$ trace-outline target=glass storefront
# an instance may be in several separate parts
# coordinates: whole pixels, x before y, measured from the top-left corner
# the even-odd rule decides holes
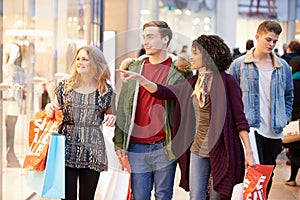
[[[183,45],[188,45],[190,50],[191,41],[201,34],[213,34],[219,31],[216,27],[217,25],[216,0],[201,0],[197,1],[187,0],[139,0],[139,17],[135,19],[135,14],[128,23],[128,7],[132,7],[130,1],[110,0],[62,0],[1,0],[0,5],[0,45],[1,64],[0,75],[0,88],[2,92],[0,97],[0,125],[1,129],[0,146],[0,156],[1,160],[0,167],[0,192],[3,199],[30,199],[33,192],[27,185],[27,171],[21,168],[25,155],[28,149],[28,129],[29,121],[36,112],[40,110],[45,103],[54,97],[53,90],[59,80],[68,75],[68,67],[77,48],[89,44],[96,45],[103,49],[109,65],[113,66],[112,71],[117,60],[123,56],[127,49],[136,37],[126,38],[123,33],[130,23],[141,26],[151,20],[165,20],[173,30],[174,34],[170,48],[170,53],[180,53]],[[236,40],[237,46],[243,50],[244,42],[255,35],[254,31],[260,20],[237,19],[237,26],[246,33],[237,32]],[[109,31],[104,31],[103,22],[103,10],[107,6],[110,10],[105,11],[110,14],[106,23]],[[296,22],[296,39],[300,40],[300,30],[299,22]],[[13,150],[14,154],[10,155],[12,162],[7,162],[7,149]],[[288,37],[285,32],[278,43],[284,43]],[[282,22],[283,28],[287,30],[288,22]],[[139,43],[136,48],[140,48],[141,38],[139,38]],[[112,73],[112,81],[114,84],[114,73]],[[119,11],[123,14],[115,15]],[[13,116],[8,120],[7,116]]]
[[[173,31],[174,36],[170,45],[170,52],[177,54],[181,52],[182,46],[187,45],[189,46],[188,50],[190,50],[191,41],[197,37],[201,34],[211,34],[215,32],[215,16],[216,6],[209,4],[210,0],[204,1],[184,1],[162,0],[143,0],[140,21],[141,25],[151,20],[156,19],[163,20],[167,22]]]
[[[3,95],[1,98],[1,133],[1,167],[2,173],[0,189],[2,196],[0,199],[25,199],[31,197],[33,192],[27,185],[26,170],[21,168],[26,153],[28,149],[28,129],[29,121],[36,112],[42,109],[45,103],[54,97],[53,90],[57,82],[68,75],[68,67],[77,48],[84,45],[91,44],[95,45],[99,47],[103,39],[103,1],[101,0],[71,0],[65,1],[53,0],[5,0],[0,3],[1,17],[1,42],[3,53],[1,65],[2,80],[0,86]]]

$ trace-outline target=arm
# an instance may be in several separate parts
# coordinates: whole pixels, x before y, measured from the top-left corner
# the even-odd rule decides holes
[[[48,117],[53,117],[54,115],[55,110],[57,110],[61,109],[61,108],[56,96],[55,97],[55,98],[53,102],[49,103],[45,106],[45,110]]]
[[[255,162],[248,134],[249,130],[249,125],[244,112],[244,108],[242,100],[242,95],[241,90],[238,84],[235,79],[231,76],[227,74],[227,78],[228,96],[232,106],[231,106],[233,118],[237,130],[242,140],[246,152],[245,159],[245,166],[254,166]]]
[[[293,84],[292,75],[291,71],[289,67],[286,67],[286,81],[285,98],[285,103],[286,113],[287,123],[291,120],[292,116],[292,108],[294,96],[294,89]]]
[[[128,124],[126,118],[126,114],[128,114],[130,109],[126,103],[128,103],[129,99],[127,99],[128,88],[128,84],[127,83],[125,84],[123,83],[119,96],[118,101],[116,113],[116,120],[113,139],[115,151],[117,156],[121,157],[125,156],[125,137],[126,131],[125,129]]]
[[[230,74],[236,79],[239,84],[240,84],[240,74],[238,70],[236,69],[240,69],[238,67],[238,65],[240,65],[238,61],[236,61],[240,59],[239,58],[233,62],[228,70],[229,74]]]
[[[247,168],[249,166],[254,166],[256,164],[254,159],[253,152],[251,146],[249,137],[248,133],[249,132],[245,130],[241,130],[239,133],[240,136],[244,145],[244,146],[246,152],[245,161],[245,167]]]
[[[129,80],[136,80],[142,86],[150,93],[153,93],[157,91],[158,87],[156,83],[150,81],[140,74],[131,71],[121,70],[123,69],[118,69],[115,71],[120,72],[122,73],[121,77],[124,82],[127,82]]]
[[[113,115],[113,111],[112,107],[111,107],[107,109],[105,113],[104,120],[103,119],[102,124],[106,125],[107,126],[112,127],[114,126],[116,121],[116,117],[114,113]]]
[[[111,101],[111,105],[105,112],[104,121],[103,119],[102,124],[106,125],[107,126],[112,127],[114,126],[116,121],[116,117],[115,112],[116,114],[115,101],[115,93],[113,93],[112,96]]]

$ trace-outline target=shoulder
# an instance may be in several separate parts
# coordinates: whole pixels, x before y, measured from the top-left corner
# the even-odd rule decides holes
[[[231,87],[229,88],[235,87],[239,87],[237,81],[234,76],[228,73],[224,72],[225,81],[227,82],[227,87]]]

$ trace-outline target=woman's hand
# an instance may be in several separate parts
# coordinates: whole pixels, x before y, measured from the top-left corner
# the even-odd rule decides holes
[[[54,114],[55,110],[59,110],[60,108],[61,107],[53,103],[48,103],[45,107],[46,115],[51,118],[55,115]]]
[[[105,114],[104,121],[103,119],[102,124],[107,126],[112,127],[115,125],[116,120],[116,116],[112,114]]]
[[[254,167],[256,163],[252,152],[250,153],[246,153],[245,160],[245,168],[250,167],[248,166],[253,167]]]

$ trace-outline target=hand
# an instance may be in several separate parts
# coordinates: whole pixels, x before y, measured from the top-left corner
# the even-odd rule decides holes
[[[246,154],[245,161],[245,168],[250,167],[248,166],[253,167],[254,167],[256,163],[254,159],[253,153],[249,154]]]
[[[116,116],[112,114],[106,114],[104,117],[104,121],[103,119],[102,124],[107,126],[112,127],[115,125],[116,120]]]
[[[119,161],[122,167],[123,172],[124,171],[128,171],[127,172],[131,173],[130,164],[128,159],[127,156],[122,156],[124,157],[119,157]]]
[[[137,81],[141,79],[142,77],[141,75],[135,72],[125,70],[121,69],[116,69],[116,72],[121,72],[121,80],[122,78],[123,82],[127,82],[129,80],[137,80]]]
[[[126,156],[125,151],[122,149],[118,149],[117,151],[116,149],[116,154],[118,158],[122,158],[122,157]]]
[[[55,110],[59,110],[60,108],[61,107],[53,103],[48,103],[45,107],[46,115],[51,118],[54,116],[54,112]]]

